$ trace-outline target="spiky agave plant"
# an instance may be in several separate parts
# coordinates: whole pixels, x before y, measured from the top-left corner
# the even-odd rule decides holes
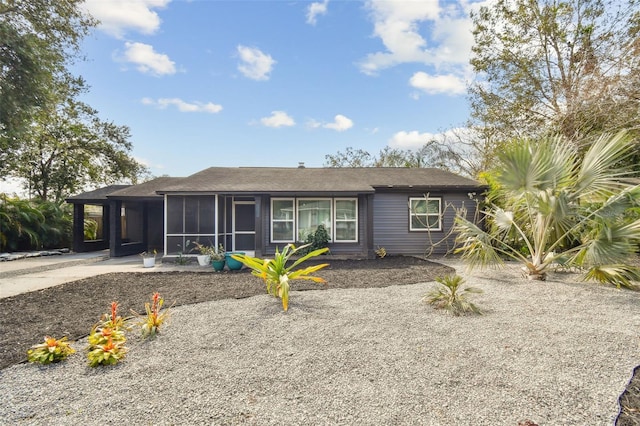
[[[435,279],[440,285],[422,298],[424,302],[433,306],[437,309],[442,309],[451,314],[457,316],[468,313],[482,314],[481,309],[467,299],[470,294],[478,294],[483,292],[482,290],[474,287],[463,287],[464,279],[458,275],[449,275],[442,277],[436,277]]]
[[[309,275],[329,265],[325,263],[312,266],[302,269],[292,270],[297,266],[309,259],[327,252],[329,248],[323,248],[315,250],[301,257],[295,261],[289,266],[286,266],[291,256],[308,247],[308,244],[297,247],[293,244],[287,244],[280,253],[276,247],[274,259],[263,259],[236,254],[230,256],[252,269],[252,274],[263,279],[268,293],[275,297],[281,298],[283,309],[288,311],[288,304],[290,284],[289,280],[309,280],[318,283],[327,283],[324,279]]]

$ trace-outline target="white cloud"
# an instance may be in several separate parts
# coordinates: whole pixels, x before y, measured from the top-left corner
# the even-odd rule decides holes
[[[334,122],[323,125],[323,127],[341,132],[350,129],[353,125],[353,121],[345,116],[340,114],[339,114],[334,117]]]
[[[295,122],[293,118],[289,116],[286,112],[282,111],[272,111],[271,116],[260,119],[260,121],[264,126],[276,128],[283,127],[290,127],[295,125]]]
[[[309,119],[307,122],[306,126],[313,129],[322,127],[322,123],[314,119]]]
[[[124,60],[131,63],[136,64],[136,68],[143,73],[147,73],[158,76],[176,73],[176,67],[174,62],[165,54],[155,52],[153,46],[142,43],[125,42],[125,47]]]
[[[256,80],[268,80],[271,72],[276,61],[269,55],[264,53],[258,49],[241,45],[237,45],[237,50],[240,56],[241,62],[238,66],[239,71],[248,78]]]
[[[404,63],[421,63],[433,68],[435,75],[450,75],[460,79],[468,74],[468,66],[473,40],[471,31],[472,25],[468,12],[475,6],[464,0],[457,2],[440,2],[436,0],[410,1],[369,0],[365,6],[370,10],[374,28],[374,36],[380,38],[386,50],[368,54],[359,64],[361,72],[370,75],[375,75],[384,69]],[[452,86],[458,91],[457,86]],[[460,93],[456,91],[448,93]]]
[[[145,34],[153,34],[160,28],[161,21],[154,9],[163,9],[169,4],[171,0],[139,0],[135,1],[127,0],[86,0],[83,7],[94,17],[100,21],[99,28],[109,34],[117,38],[123,38],[126,31],[133,30]]]
[[[145,105],[155,106],[161,109],[165,109],[170,106],[174,106],[181,112],[202,112],[214,114],[220,112],[223,108],[222,106],[209,102],[208,103],[196,102],[189,103],[177,98],[160,98],[156,100],[149,98],[143,98],[141,102]]]
[[[454,95],[466,93],[466,84],[463,78],[450,74],[433,76],[423,72],[417,72],[410,78],[410,85],[413,87],[423,91],[428,94],[449,94]]]
[[[307,23],[311,25],[316,25],[317,21],[317,15],[325,15],[327,12],[327,7],[329,0],[325,0],[321,2],[315,2],[310,4],[307,9]]]
[[[461,141],[465,141],[471,139],[473,135],[471,130],[467,128],[453,128],[442,132],[436,133],[413,131],[400,131],[394,134],[389,141],[388,145],[393,148],[416,150],[420,148],[427,143],[434,140],[440,143],[444,143],[451,146],[455,145],[459,145]]]
[[[334,130],[340,132],[345,131],[353,127],[353,121],[344,115],[339,114],[334,117],[334,121],[329,123],[325,123],[318,121],[314,119],[309,119],[306,124],[307,127],[312,129],[323,128]]]
[[[423,133],[416,131],[405,132],[407,131],[400,131],[393,135],[389,142],[389,146],[393,148],[410,149],[418,149],[431,140],[433,140],[438,135],[427,132]]]

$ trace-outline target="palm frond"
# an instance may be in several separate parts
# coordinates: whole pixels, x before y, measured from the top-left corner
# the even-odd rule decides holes
[[[611,194],[629,185],[620,179],[629,175],[628,171],[619,167],[620,163],[634,153],[634,147],[628,135],[624,130],[614,135],[606,134],[601,135],[590,147],[583,159],[577,177],[575,193],[580,195],[584,200],[591,202],[601,201],[611,196]]]

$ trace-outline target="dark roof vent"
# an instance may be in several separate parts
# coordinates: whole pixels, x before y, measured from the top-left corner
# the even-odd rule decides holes
[[[298,164],[298,168],[303,169],[301,168],[305,168],[305,163],[303,162],[299,162]]]

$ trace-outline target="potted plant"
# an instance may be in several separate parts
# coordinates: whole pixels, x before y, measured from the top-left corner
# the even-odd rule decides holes
[[[240,270],[244,264],[239,261],[232,256],[235,255],[245,255],[245,252],[227,252],[226,255],[226,264],[228,269],[231,270]]]
[[[200,266],[206,266],[210,264],[211,260],[211,254],[216,250],[212,246],[208,246],[195,242],[195,249],[200,253],[197,257],[198,262]]]
[[[143,259],[143,267],[148,268],[154,267],[155,265],[155,259],[157,252],[158,251],[154,249],[152,253],[144,252],[140,254]]]
[[[225,251],[221,243],[217,249],[211,248],[210,256],[211,264],[215,271],[222,271],[225,265]]]

